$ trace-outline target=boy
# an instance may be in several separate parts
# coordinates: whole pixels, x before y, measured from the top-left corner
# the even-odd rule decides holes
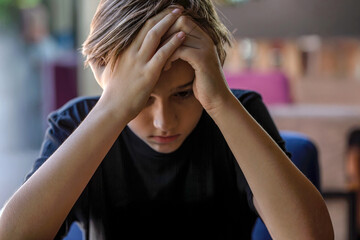
[[[77,99],[50,115],[50,127],[43,143],[42,152],[26,182],[8,202],[0,219],[0,237],[48,239],[65,234],[70,224],[76,220],[82,224],[87,239],[138,239],[146,237],[160,239],[249,239],[253,222],[258,214],[264,221],[274,239],[333,239],[333,230],[327,209],[321,196],[315,188],[292,164],[285,153],[283,143],[258,94],[244,91],[231,92],[227,86],[221,69],[225,58],[224,44],[230,41],[228,33],[219,21],[211,1],[207,0],[169,1],[101,0],[92,23],[90,35],[84,44],[83,52],[103,92],[100,97]]]

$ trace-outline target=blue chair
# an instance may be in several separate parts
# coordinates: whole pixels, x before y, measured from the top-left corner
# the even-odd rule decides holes
[[[65,240],[80,240],[85,239],[84,234],[79,225],[75,222],[71,225],[71,226],[67,236],[64,238],[62,239]]]
[[[295,132],[281,131],[281,136],[286,143],[286,147],[288,151],[292,154],[292,161],[298,168],[315,186],[320,191],[320,177],[318,159],[318,154],[317,149],[312,141],[308,139],[305,135]],[[259,217],[254,226],[252,234],[252,240],[272,240],[265,225]],[[63,239],[68,240],[79,240],[83,239],[83,234],[78,225],[75,222],[71,227],[67,237]]]
[[[292,161],[303,174],[313,183],[316,188],[320,191],[320,175],[318,159],[318,154],[317,149],[313,142],[306,136],[302,134],[294,132],[281,131],[281,136],[286,143],[286,148],[292,155]],[[270,240],[272,239],[265,225],[259,217],[254,226],[252,234],[252,240]]]

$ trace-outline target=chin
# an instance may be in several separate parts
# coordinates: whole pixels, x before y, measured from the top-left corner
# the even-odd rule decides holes
[[[168,154],[173,152],[177,150],[182,145],[180,144],[151,144],[150,147],[154,150],[160,153]]]

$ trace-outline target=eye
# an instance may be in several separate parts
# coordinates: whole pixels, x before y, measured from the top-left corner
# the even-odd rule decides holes
[[[175,97],[183,99],[187,98],[191,96],[192,96],[193,92],[192,89],[188,89],[190,90],[182,91],[178,92],[174,94]]]

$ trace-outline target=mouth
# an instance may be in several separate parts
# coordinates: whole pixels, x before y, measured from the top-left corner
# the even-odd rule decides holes
[[[151,136],[150,138],[155,142],[161,144],[167,144],[173,142],[179,138],[180,134],[176,134],[178,135],[166,136]]]

